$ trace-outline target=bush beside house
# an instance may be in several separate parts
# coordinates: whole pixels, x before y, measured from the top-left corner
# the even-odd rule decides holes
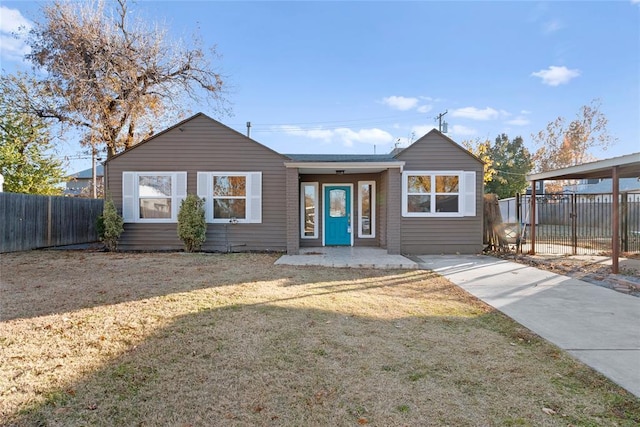
[[[117,243],[120,236],[124,230],[124,220],[118,213],[112,200],[109,199],[105,201],[104,207],[102,215],[98,217],[96,226],[100,240],[103,241],[108,251],[117,251]]]
[[[183,241],[185,251],[190,252],[199,251],[206,239],[206,231],[207,227],[206,222],[204,204],[204,200],[193,194],[189,194],[181,203],[178,215],[178,236]]]

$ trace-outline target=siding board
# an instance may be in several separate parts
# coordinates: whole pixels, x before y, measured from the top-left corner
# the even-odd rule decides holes
[[[401,217],[401,252],[408,254],[470,253],[479,253],[482,249],[483,208],[481,208],[483,195],[483,164],[477,159],[450,139],[436,132],[432,131],[401,152],[396,157],[400,160],[405,161],[405,171],[418,170],[436,171],[441,170],[451,170],[472,171],[476,172],[476,216],[456,218],[418,217]]]
[[[118,209],[122,210],[122,171],[187,171],[187,194],[197,194],[197,172],[212,172],[216,171],[233,172],[262,172],[262,224],[208,224],[206,240],[202,250],[209,251],[241,250],[246,251],[284,251],[286,247],[286,221],[285,212],[282,208],[285,204],[285,157],[231,129],[203,115],[197,116],[129,150],[125,156],[120,155],[109,160],[106,172],[109,184],[108,193]],[[118,246],[124,250],[179,250],[184,247],[177,235],[177,223],[161,224],[137,223],[127,223]]]

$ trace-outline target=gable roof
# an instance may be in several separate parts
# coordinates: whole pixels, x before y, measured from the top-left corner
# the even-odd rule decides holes
[[[93,170],[94,169],[90,168],[75,173],[68,176],[67,178],[70,179],[92,179],[93,177]],[[96,177],[100,177],[104,176],[104,169],[103,165],[97,163],[96,168]]]
[[[205,118],[213,122],[217,125],[221,126],[243,138],[248,140],[279,156],[284,160],[288,160],[287,157],[239,132],[232,128],[216,120],[201,112],[199,112],[192,116],[183,120],[178,123],[155,134],[135,145],[109,158],[105,162],[105,164],[133,150],[150,142],[160,136],[182,126],[195,119],[201,117]]]
[[[407,147],[404,150],[397,152],[394,156],[394,159],[406,154],[406,152],[411,150],[417,144],[422,140],[433,134],[440,137],[447,142],[456,148],[469,156],[480,163],[484,165],[486,163],[475,155],[441,132],[436,129],[433,129],[427,133]]]
[[[591,184],[576,184],[563,186],[564,192],[574,192],[582,194],[589,194],[612,193],[612,186],[613,182],[611,178],[606,178],[597,183]],[[640,178],[630,177],[619,179],[619,192],[636,192],[640,191]]]

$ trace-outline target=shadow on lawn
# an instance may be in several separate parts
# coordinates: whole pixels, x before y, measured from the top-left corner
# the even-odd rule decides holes
[[[185,315],[79,381],[43,393],[44,402],[25,407],[5,421],[10,425],[336,425],[521,425],[559,425],[640,420],[640,403],[608,381],[532,335],[522,335],[524,330],[495,311],[473,317],[405,316],[393,319],[358,316],[311,308],[280,306],[281,301],[250,305],[232,305]],[[552,408],[558,415],[544,414],[542,407]]]
[[[304,285],[308,283],[324,282],[328,292],[336,292],[346,283],[356,279],[361,280],[364,287],[372,286],[367,280],[379,278],[387,281],[382,285],[374,284],[373,286],[396,286],[411,281],[425,280],[436,277],[435,273],[422,270],[395,270],[403,276],[396,280],[389,281],[390,270],[291,266],[273,265],[279,254],[256,254],[236,253],[232,254],[138,253],[115,253],[68,251],[33,251],[4,255],[0,260],[0,321],[31,318],[55,314],[62,314],[93,307],[113,305],[196,290],[222,288],[239,284],[274,281],[287,286]],[[424,293],[425,289],[416,283],[414,291]]]

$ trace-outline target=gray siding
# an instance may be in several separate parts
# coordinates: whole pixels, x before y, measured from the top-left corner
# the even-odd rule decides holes
[[[295,255],[299,253],[300,243],[300,207],[300,197],[299,172],[297,168],[288,168],[286,171],[286,190],[287,194],[286,198],[287,214],[287,254],[291,255]]]
[[[452,141],[436,132],[432,131],[399,154],[396,158],[405,161],[405,171],[418,170],[460,170],[476,172],[476,217],[446,218],[413,218],[401,217],[401,252],[408,254],[470,253],[477,253],[482,250],[483,204],[483,164],[473,156]]]
[[[386,203],[387,207],[387,248],[389,254],[400,254],[402,250],[402,238],[401,229],[402,225],[401,218],[401,200],[402,196],[401,189],[402,175],[398,169],[387,170],[387,181],[388,195]]]
[[[319,186],[319,202],[318,211],[320,214],[317,239],[300,239],[300,226],[298,225],[297,232],[301,247],[317,247],[322,246],[323,226],[322,218],[324,210],[323,203],[323,184],[353,184],[353,211],[352,226],[354,234],[354,246],[371,246],[376,247],[380,246],[380,237],[383,232],[380,227],[380,211],[379,206],[380,200],[385,198],[384,191],[381,193],[382,188],[380,178],[380,174],[360,174],[328,175],[320,174],[314,175],[308,174],[300,175],[299,182],[318,182]],[[359,226],[358,221],[358,181],[376,181],[376,187],[376,234],[375,238],[358,238],[357,230]],[[300,206],[298,201],[298,211]],[[300,190],[298,187],[298,195]]]
[[[237,132],[203,115],[196,116],[170,129],[131,149],[124,155],[116,156],[107,162],[106,174],[109,187],[106,194],[112,198],[117,208],[122,210],[122,171],[187,171],[187,192],[194,195],[197,190],[197,171],[212,171],[239,172],[262,171],[262,224],[208,224],[207,239],[202,249],[213,251],[284,251],[286,247],[286,190],[284,157]],[[175,250],[184,247],[177,236],[177,223],[157,224],[127,223],[119,244],[122,250]]]

